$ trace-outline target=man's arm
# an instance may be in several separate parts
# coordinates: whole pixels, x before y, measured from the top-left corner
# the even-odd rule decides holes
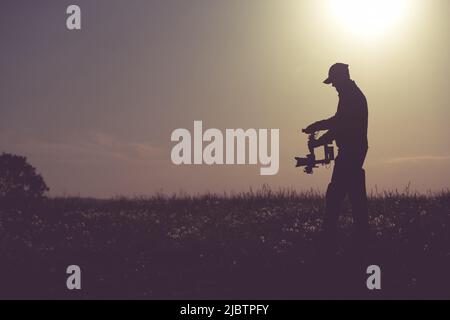
[[[332,117],[324,120],[318,121],[310,125],[303,131],[308,134],[318,131],[327,130],[329,130],[333,128],[336,116],[334,116]]]

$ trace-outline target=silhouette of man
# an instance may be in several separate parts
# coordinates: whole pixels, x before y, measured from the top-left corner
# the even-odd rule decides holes
[[[326,212],[324,220],[323,232],[325,249],[332,250],[336,242],[337,224],[343,201],[348,194],[350,200],[355,226],[354,240],[357,249],[363,250],[368,236],[368,215],[365,176],[363,165],[368,148],[367,132],[368,122],[368,113],[367,100],[362,92],[351,78],[347,64],[335,63],[329,70],[329,75],[324,84],[332,84],[337,90],[339,97],[339,101],[336,114],[328,119],[316,122],[304,129],[305,133],[311,133],[323,130],[329,130],[318,139],[310,142],[312,149],[336,141],[338,148],[338,154],[336,158],[331,181],[328,187],[326,195]]]

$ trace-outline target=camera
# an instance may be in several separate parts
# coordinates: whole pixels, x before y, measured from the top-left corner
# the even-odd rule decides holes
[[[327,165],[331,163],[335,159],[334,154],[334,147],[331,145],[324,145],[324,159],[317,160],[315,154],[314,149],[310,143],[316,139],[316,132],[309,134],[308,147],[310,153],[305,157],[295,157],[296,163],[296,167],[304,167],[304,172],[308,174],[312,174],[314,168],[318,168],[318,165]]]

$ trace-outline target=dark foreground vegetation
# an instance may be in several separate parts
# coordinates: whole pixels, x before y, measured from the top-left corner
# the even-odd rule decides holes
[[[62,198],[48,199],[32,205],[26,203],[0,209],[0,297],[5,298],[136,298],[148,299],[219,298],[229,299],[372,298],[450,298],[450,193],[419,195],[393,192],[372,196],[369,203],[371,232],[369,246],[363,258],[352,254],[351,221],[351,209],[346,205],[340,220],[339,250],[334,257],[324,258],[318,246],[324,209],[324,197],[315,193],[273,192],[264,187],[261,191],[232,195],[209,195],[194,197],[183,196],[101,200],[76,198]],[[372,264],[380,265],[382,272],[382,291],[373,292],[366,289],[366,267]],[[80,266],[82,271],[82,291],[69,291],[66,287],[66,267],[74,264]]]

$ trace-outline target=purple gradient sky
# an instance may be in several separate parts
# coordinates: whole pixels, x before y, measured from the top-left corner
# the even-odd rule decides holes
[[[222,1],[193,0],[129,1],[120,0],[38,1],[9,0],[0,3],[1,58],[0,63],[0,150],[25,155],[47,181],[54,196],[63,194],[104,197],[119,195],[151,194],[156,191],[170,192],[239,191],[266,183],[275,188],[287,187],[324,190],[332,170],[321,169],[313,176],[302,175],[293,166],[292,156],[306,153],[305,140],[297,131],[312,121],[331,116],[335,111],[337,97],[332,88],[321,84],[329,66],[338,60],[349,63],[353,77],[361,87],[369,100],[370,120],[370,150],[367,163],[369,189],[402,188],[411,182],[412,188],[421,191],[447,189],[450,176],[449,116],[450,110],[449,76],[450,72],[450,2],[446,0],[412,1],[415,6],[400,26],[376,40],[364,41],[340,30],[325,11],[325,1],[232,0]],[[227,128],[280,128],[280,173],[272,177],[260,177],[258,167],[175,167],[170,160],[170,133],[177,128],[192,128],[194,120],[203,120],[204,127]],[[70,32],[65,29],[65,8],[74,2],[82,7],[82,32]]]

